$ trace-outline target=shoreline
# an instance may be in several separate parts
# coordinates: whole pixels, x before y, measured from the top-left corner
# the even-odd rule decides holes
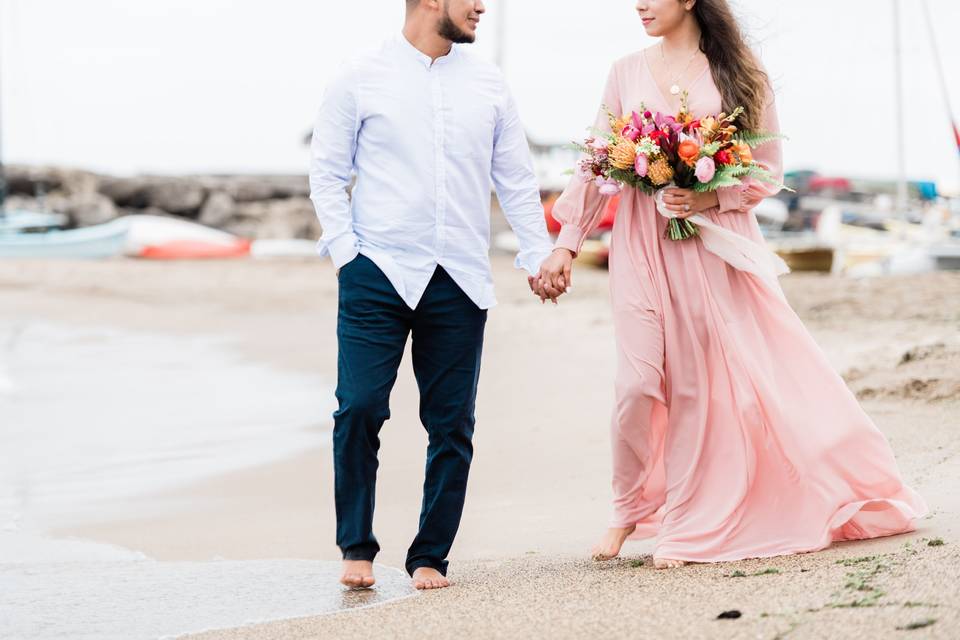
[[[612,397],[614,350],[605,272],[580,268],[575,293],[555,307],[535,302],[508,257],[492,259],[500,304],[489,316],[477,414],[476,453],[461,531],[450,559],[455,588],[333,619],[311,618],[203,634],[203,638],[341,637],[384,632],[410,638],[418,628],[435,633],[517,638],[549,623],[560,637],[577,637],[590,628],[620,634],[660,629],[660,637],[714,637],[717,613],[738,606],[745,612],[742,621],[720,621],[729,637],[775,636],[795,622],[810,633],[836,632],[830,637],[854,637],[863,630],[891,633],[912,620],[907,597],[938,605],[915,610],[939,621],[914,635],[937,637],[959,621],[960,601],[945,583],[946,575],[960,575],[960,496],[953,495],[960,480],[960,442],[956,437],[960,382],[960,274],[941,273],[857,281],[794,273],[782,280],[790,302],[893,446],[906,481],[921,493],[934,511],[919,532],[888,539],[842,544],[816,553],[654,572],[649,566],[649,542],[627,542],[622,560],[600,566],[582,559],[607,523],[609,492],[608,413]],[[330,265],[313,261],[181,263],[162,265],[132,261],[0,263],[0,323],[54,322],[82,328],[105,327],[177,337],[214,336],[245,361],[334,381],[336,284]],[[58,538],[78,538],[138,550],[161,562],[284,558],[337,562],[340,554],[333,543],[332,460],[328,448],[314,447],[282,460],[217,475],[185,486],[106,504],[84,518],[53,518],[35,524]],[[376,528],[383,550],[377,561],[399,568],[417,525],[426,437],[417,417],[418,394],[406,354],[392,399],[392,418],[383,428]],[[893,594],[867,609],[827,607],[845,572],[859,571],[836,562],[871,555],[884,556],[876,590],[905,594],[895,606]],[[924,538],[941,538],[946,545],[921,549],[915,570],[906,543],[916,552]],[[800,602],[820,610],[814,615],[795,610]],[[738,570],[748,575],[741,581],[724,576]],[[751,575],[775,567],[781,574]]]

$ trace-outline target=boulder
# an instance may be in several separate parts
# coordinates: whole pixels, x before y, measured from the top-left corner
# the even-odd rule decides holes
[[[221,191],[229,195],[236,202],[254,202],[295,197],[309,197],[309,185],[306,176],[212,176],[199,179],[201,184],[210,191]]]
[[[99,187],[99,192],[112,200],[119,207],[135,209],[143,209],[150,205],[146,198],[148,182],[148,178],[128,178],[106,177],[101,180]]]
[[[149,206],[155,207],[171,213],[188,217],[196,217],[204,203],[206,199],[206,191],[196,180],[172,178],[173,179],[153,179],[146,189],[146,200]]]
[[[237,205],[235,215],[225,227],[226,230],[241,236],[257,239],[317,239],[320,234],[320,226],[312,202],[307,198],[302,197],[271,200],[263,202],[241,203]]]
[[[119,216],[117,208],[111,199],[97,192],[90,192],[75,195],[69,198],[64,205],[59,205],[57,209],[68,215],[73,225],[80,227],[101,224],[111,221]]]
[[[197,217],[206,198],[206,190],[197,179],[185,178],[142,177],[133,178],[104,178],[99,185],[99,192],[108,197],[119,207],[134,209],[143,209],[154,207],[173,214],[188,217]]]
[[[42,167],[15,165],[5,166],[5,175],[8,195],[21,195],[31,197],[41,193],[59,190],[62,185],[63,178],[62,171],[51,167]]]
[[[237,204],[230,195],[221,191],[214,191],[209,195],[200,212],[198,220],[199,223],[210,227],[221,228],[228,224],[235,212]]]

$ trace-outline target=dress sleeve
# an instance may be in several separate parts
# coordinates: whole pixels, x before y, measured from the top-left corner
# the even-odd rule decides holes
[[[720,213],[747,213],[762,200],[779,192],[775,185],[753,179],[748,177],[741,185],[719,188],[717,192]],[[754,161],[765,167],[778,183],[783,182],[782,143],[777,139],[759,146],[753,152]],[[768,90],[764,112],[761,124],[761,131],[769,133],[779,133],[780,131],[775,99],[772,90]]]
[[[567,249],[577,255],[585,238],[597,225],[602,217],[608,197],[601,194],[593,181],[586,181],[578,176],[573,176],[553,207],[552,215],[562,225],[555,247]],[[603,102],[594,125],[596,129],[610,131],[607,108],[617,116],[622,115],[620,93],[615,64],[610,71],[603,96]]]

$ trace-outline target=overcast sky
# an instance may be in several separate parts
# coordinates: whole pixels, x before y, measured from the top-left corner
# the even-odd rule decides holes
[[[4,158],[9,162],[64,164],[114,173],[259,172],[305,172],[308,155],[301,138],[311,125],[324,85],[342,59],[371,48],[400,29],[404,2],[400,0],[32,0],[0,0],[0,40]],[[892,0],[741,0],[734,2],[775,81],[783,131],[791,137],[784,152],[787,168],[809,168],[852,176],[893,177],[896,170],[894,106]],[[580,137],[593,118],[609,64],[615,58],[650,44],[629,0],[490,0],[474,51],[492,59],[497,44],[497,12],[505,11],[505,70],[530,133],[539,139],[563,142]],[[937,82],[919,0],[902,0],[908,170],[910,177],[956,185],[960,179],[960,156],[953,145],[946,108]],[[929,0],[955,112],[960,116],[960,39],[950,30],[960,23],[960,4],[954,0]]]

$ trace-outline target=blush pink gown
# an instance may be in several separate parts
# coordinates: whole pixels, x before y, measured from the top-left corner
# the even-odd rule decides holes
[[[610,286],[618,356],[612,429],[614,514],[611,527],[638,526],[632,538],[656,537],[654,556],[688,561],[709,562],[807,552],[828,547],[832,541],[879,537],[910,531],[927,510],[923,500],[902,482],[891,448],[785,300],[779,287],[732,267],[705,249],[699,239],[677,242],[662,238],[667,220],[657,214],[652,198],[626,187],[617,214],[610,251]],[[678,100],[669,101],[657,85],[641,51],[613,64],[602,103],[618,115],[641,107],[674,114]],[[574,177],[552,210],[562,227],[556,246],[576,251],[603,214],[605,199],[594,184]],[[721,190],[719,207],[703,213],[709,220],[759,243],[764,242],[751,208],[775,190],[760,182]],[[691,112],[697,117],[721,112],[721,97],[708,69],[687,87]],[[780,144],[771,143],[754,150],[755,159],[782,178]],[[763,118],[764,130],[779,131],[772,94]],[[602,109],[596,125],[610,130]]]

